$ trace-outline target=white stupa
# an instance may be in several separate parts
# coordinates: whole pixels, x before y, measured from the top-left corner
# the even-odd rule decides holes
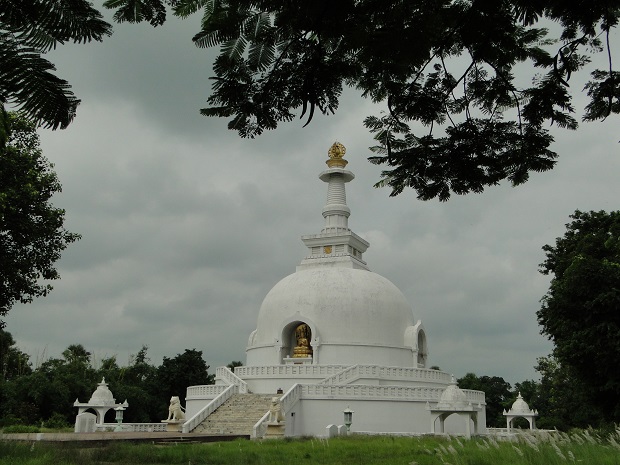
[[[346,170],[345,147],[335,142],[328,152],[327,168],[318,177],[327,184],[327,201],[322,211],[324,225],[320,233],[301,236],[309,251],[295,272],[279,281],[266,296],[260,308],[256,328],[248,339],[246,366],[235,368],[234,374],[224,367],[216,370],[216,386],[196,386],[188,388],[186,396],[188,419],[183,431],[191,431],[233,391],[272,394],[280,392],[286,435],[323,435],[328,424],[343,424],[343,410],[349,406],[356,412],[351,431],[375,433],[425,433],[430,431],[431,416],[426,403],[437,403],[445,389],[451,385],[451,374],[427,368],[427,335],[420,320],[414,320],[410,305],[397,287],[387,279],[370,271],[362,256],[370,244],[353,232],[348,225],[350,211],[346,201],[345,184],[354,179],[353,172]],[[485,425],[484,392],[464,390],[467,405],[479,406],[472,411],[473,424]],[[465,434],[469,429],[461,422],[447,418],[444,431]],[[259,437],[262,431],[260,421],[253,430]]]

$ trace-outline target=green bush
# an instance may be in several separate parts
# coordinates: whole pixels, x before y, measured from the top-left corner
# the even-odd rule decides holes
[[[9,426],[23,424],[23,422],[21,418],[19,418],[12,414],[8,414],[3,418],[0,419],[0,428],[5,428]]]
[[[13,425],[3,428],[2,432],[6,434],[11,433],[38,433],[40,432],[40,428],[36,426],[20,425]]]
[[[51,429],[64,429],[70,427],[69,423],[68,423],[63,415],[55,411],[48,420],[43,423],[43,427]]]

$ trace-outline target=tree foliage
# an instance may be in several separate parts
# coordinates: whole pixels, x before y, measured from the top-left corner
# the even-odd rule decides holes
[[[161,365],[158,369],[157,376],[161,394],[168,400],[173,396],[178,396],[184,403],[187,386],[198,385],[213,384],[214,380],[214,376],[208,373],[209,365],[207,365],[202,356],[202,352],[195,349],[187,349],[182,353],[173,358],[164,357]]]
[[[557,238],[554,246],[547,245],[542,248],[546,253],[546,260],[541,265],[541,272],[552,276],[549,290],[542,300],[542,305],[537,314],[542,333],[554,343],[554,355],[560,365],[574,374],[575,379],[596,395],[592,400],[601,410],[608,421],[620,421],[620,374],[616,368],[620,361],[620,212],[585,212],[575,211],[563,237]]]
[[[68,82],[56,76],[54,65],[42,56],[64,42],[84,43],[94,40],[100,41],[107,35],[111,35],[111,26],[101,19],[102,15],[86,0],[0,0],[0,121],[3,120],[5,106],[10,105],[18,108],[30,119],[36,123],[54,129],[67,127],[74,117],[79,101],[71,91]],[[0,148],[6,139],[0,129]]]
[[[510,384],[502,378],[497,376],[478,376],[473,373],[467,373],[465,376],[457,380],[458,386],[462,389],[467,389],[483,391],[485,393],[487,426],[492,427],[504,427],[506,422],[503,411],[511,405],[513,396]]]
[[[609,416],[601,410],[597,400],[598,393],[594,391],[579,378],[571,367],[561,365],[555,357],[551,356],[538,358],[535,369],[541,376],[540,382],[530,387],[534,389],[534,394],[528,398],[532,400],[530,407],[538,410],[539,414],[537,421],[538,427],[551,429],[556,428],[563,431],[567,431],[572,428],[603,427],[608,421]]]
[[[0,329],[0,381],[10,380],[31,372],[30,364],[28,355],[24,353],[15,346],[15,341],[10,333]]]
[[[620,111],[620,74],[613,69],[608,35],[617,25],[620,14],[619,0],[561,2],[554,0],[424,0],[418,1],[382,0],[287,2],[269,0],[107,0],[104,6],[115,9],[115,21],[148,22],[156,27],[166,20],[166,4],[181,19],[202,10],[201,28],[192,39],[198,47],[221,47],[214,66],[213,89],[203,115],[231,118],[228,126],[244,137],[254,137],[296,117],[299,112],[309,123],[315,113],[335,113],[345,85],[357,89],[362,96],[385,105],[383,114],[367,117],[365,123],[378,141],[370,161],[386,167],[377,186],[389,186],[395,196],[407,188],[416,189],[419,198],[447,200],[451,194],[478,192],[507,178],[514,186],[527,181],[530,172],[543,172],[554,167],[556,154],[549,148],[554,138],[548,133],[549,124],[574,130],[577,126],[569,83],[572,76],[586,67],[594,55],[602,51],[607,59],[606,68],[594,70],[585,90],[590,98],[583,120],[599,120]]]
[[[241,367],[243,366],[243,362],[239,361],[231,361],[228,365],[227,363],[227,368],[234,372],[236,367]]]
[[[126,366],[119,365],[116,356],[109,356],[95,362],[93,355],[81,344],[72,344],[62,353],[62,357],[49,359],[32,370],[27,356],[16,347],[10,333],[0,330],[0,367],[6,375],[0,378],[0,427],[14,423],[35,424],[73,424],[78,410],[72,405],[77,398],[82,402],[88,401],[103,377],[118,403],[128,400],[129,406],[124,415],[124,422],[158,422],[168,416],[168,407],[171,395],[179,395],[184,398],[187,386],[199,384],[213,384],[213,376],[207,373],[208,366],[202,358],[202,353],[193,349],[171,358],[166,357],[160,366],[153,365],[148,356],[148,347],[144,346],[132,357]],[[105,420],[112,423],[114,412],[110,411]]]
[[[53,206],[51,199],[54,194],[61,191],[61,186],[51,164],[42,155],[34,125],[17,113],[8,113],[9,132],[8,144],[0,150],[0,316],[5,315],[15,302],[29,303],[34,297],[45,296],[53,288],[44,282],[60,278],[54,265],[67,245],[79,239],[79,235],[67,231],[64,227],[64,210]]]

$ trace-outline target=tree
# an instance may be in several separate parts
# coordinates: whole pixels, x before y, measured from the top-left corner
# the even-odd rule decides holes
[[[467,373],[464,377],[457,380],[458,386],[462,389],[467,389],[483,391],[485,393],[487,425],[491,427],[503,427],[505,424],[505,418],[503,415],[503,410],[509,408],[512,402],[511,385],[502,378],[495,376],[478,376],[473,373]]]
[[[157,380],[159,387],[160,396],[168,401],[171,396],[178,396],[183,404],[185,397],[187,386],[197,385],[214,384],[214,376],[208,374],[209,365],[207,365],[202,356],[202,352],[195,349],[185,349],[184,354],[178,354],[173,358],[163,357],[162,363],[158,369],[157,376]]]
[[[242,367],[243,365],[244,364],[240,361],[233,361],[228,364],[227,363],[227,368],[234,372],[236,367]]]
[[[20,350],[15,346],[15,342],[12,336],[9,332],[0,329],[0,381],[10,380],[23,375],[28,374],[32,371],[29,356]]]
[[[35,406],[27,421],[32,422],[32,416],[36,416],[39,421],[49,419],[60,414],[68,424],[73,423],[76,413],[73,403],[76,399],[87,402],[101,379],[91,364],[91,355],[82,344],[70,344],[62,354],[62,358],[53,358],[45,361],[30,375],[21,377],[15,380],[15,391],[21,394],[21,404]],[[20,414],[20,418],[24,418],[24,414]]]
[[[542,333],[554,343],[554,355],[560,365],[569,370],[576,380],[584,385],[588,391],[596,394],[591,401],[599,407],[608,421],[620,421],[620,373],[615,369],[620,363],[620,212],[585,212],[575,211],[563,237],[557,238],[554,246],[548,245],[543,247],[547,258],[540,266],[541,273],[552,276],[549,290],[543,298],[541,307],[537,314]]]
[[[558,155],[549,149],[553,139],[547,128],[551,124],[570,129],[577,128],[569,83],[571,76],[585,69],[592,56],[602,51],[609,60],[605,70],[594,69],[586,89],[590,101],[582,118],[587,121],[600,120],[620,111],[620,75],[612,67],[609,36],[620,16],[620,2],[613,0],[582,2],[560,2],[556,0],[504,0],[342,1],[284,2],[272,0],[107,0],[104,5],[115,10],[115,21],[146,22],[156,26],[166,21],[166,5],[171,6],[173,14],[182,18],[203,10],[201,28],[192,39],[198,47],[222,46],[214,67],[213,92],[202,115],[232,118],[227,126],[245,137],[253,137],[295,118],[298,111],[308,124],[317,110],[325,114],[336,112],[344,85],[360,90],[362,96],[385,105],[385,113],[365,118],[365,125],[375,134],[377,155],[369,160],[387,167],[376,186],[389,186],[395,196],[409,186],[417,191],[419,198],[447,200],[451,194],[478,192],[507,178],[514,186],[526,182],[530,173],[551,170]],[[545,28],[553,24],[555,35]]]
[[[117,363],[115,355],[102,360],[98,373],[98,379],[104,377],[115,397],[118,403],[128,399],[130,406],[125,412],[125,422],[150,422],[159,420],[161,405],[165,403],[165,399],[161,394],[155,379],[157,368],[151,365],[146,355],[148,347],[143,346],[137,355],[132,355],[128,366],[120,367]]]
[[[61,192],[61,186],[51,164],[42,155],[39,144],[39,139],[33,124],[17,113],[8,113],[9,132],[8,144],[0,150],[0,317],[6,315],[15,302],[29,303],[36,297],[47,295],[52,289],[51,285],[41,281],[59,279],[59,274],[54,265],[67,245],[79,239],[80,235],[66,231],[64,227],[65,210],[52,206],[51,199],[55,192]]]
[[[111,26],[101,19],[101,14],[86,0],[0,0],[0,123],[5,123],[5,104],[19,108],[30,119],[36,123],[54,129],[67,127],[74,117],[79,100],[74,96],[67,81],[61,79],[52,73],[55,69],[54,65],[42,56],[49,51],[66,42],[83,43],[95,40],[100,41],[107,35],[111,34]],[[0,149],[6,141],[6,124],[0,124]]]
[[[536,371],[541,374],[541,381],[537,384],[535,394],[528,398],[522,393],[524,397],[528,402],[531,408],[538,410],[539,414],[537,425],[541,428],[552,429],[556,428],[565,432],[573,428],[602,427],[605,422],[605,415],[600,409],[595,400],[599,393],[593,391],[578,378],[570,367],[561,365],[555,357],[552,355],[547,357],[541,357],[537,359]]]

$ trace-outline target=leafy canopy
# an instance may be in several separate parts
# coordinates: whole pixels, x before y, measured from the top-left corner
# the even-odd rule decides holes
[[[543,248],[547,258],[541,265],[541,272],[552,276],[549,290],[542,300],[542,305],[537,314],[542,333],[554,343],[554,355],[558,362],[572,373],[591,392],[596,394],[593,400],[607,416],[608,421],[620,421],[620,405],[617,400],[620,395],[620,374],[616,368],[620,362],[620,212],[585,212],[575,211],[563,237],[557,238],[554,246],[547,245]]]
[[[506,420],[502,413],[504,409],[508,409],[514,396],[511,390],[511,385],[501,377],[495,376],[478,376],[473,373],[467,373],[465,376],[457,380],[458,386],[462,389],[467,389],[483,391],[485,393],[487,425],[491,427],[504,427]]]
[[[0,117],[4,115],[4,106],[10,105],[21,110],[25,116],[38,124],[54,129],[67,127],[74,117],[79,101],[71,91],[68,82],[56,76],[54,65],[42,56],[47,52],[66,42],[83,43],[95,40],[100,41],[105,36],[111,34],[111,26],[103,20],[99,11],[93,8],[88,0],[0,0],[0,113]],[[0,129],[0,147],[6,142],[6,126]]]
[[[45,296],[53,287],[45,281],[59,279],[59,274],[54,265],[67,245],[79,239],[79,235],[67,231],[64,227],[64,210],[53,206],[51,199],[54,194],[61,191],[61,186],[51,164],[42,155],[39,144],[39,138],[33,124],[17,113],[8,113],[7,120],[9,130],[8,141],[5,147],[0,148],[0,317],[5,315],[15,302],[29,303],[34,297]]]
[[[570,129],[577,128],[569,85],[570,77],[585,67],[595,53],[604,52],[609,59],[606,69],[593,71],[586,90],[590,98],[583,120],[599,120],[620,111],[620,74],[613,70],[608,34],[618,23],[620,4],[618,0],[563,1],[553,0],[358,0],[290,2],[271,0],[107,0],[104,5],[115,10],[115,21],[165,23],[167,5],[181,19],[202,10],[201,28],[192,39],[198,47],[221,47],[214,66],[213,91],[202,114],[230,118],[229,127],[244,137],[254,137],[296,117],[297,112],[309,122],[317,110],[324,114],[336,112],[344,85],[360,90],[362,96],[385,105],[384,113],[364,119],[377,142],[371,162],[385,166],[379,186],[389,186],[395,196],[408,187],[416,190],[419,198],[447,200],[451,195],[480,191],[507,178],[514,186],[526,182],[530,172],[541,172],[553,168],[557,155],[549,148],[553,140],[547,128],[552,125]],[[552,26],[556,33],[550,34],[546,26]]]

